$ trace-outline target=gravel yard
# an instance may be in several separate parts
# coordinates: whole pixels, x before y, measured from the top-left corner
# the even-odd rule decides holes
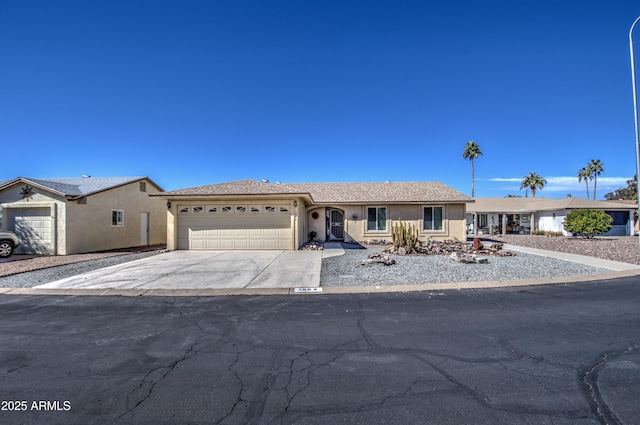
[[[597,237],[592,239],[559,237],[533,236],[525,235],[507,235],[505,236],[496,236],[491,239],[509,244],[527,247],[589,256],[604,259],[640,265],[640,250],[639,239],[637,236],[615,237]]]
[[[0,288],[21,288],[32,287],[51,282],[94,270],[135,260],[160,253],[161,249],[157,247],[152,247],[148,250],[140,251],[125,251],[102,253],[76,254],[65,256],[42,256],[21,260],[4,262],[0,263]]]
[[[518,253],[512,257],[489,257],[489,264],[465,264],[452,261],[448,255],[414,256],[389,256],[397,262],[391,266],[385,266],[381,264],[361,265],[361,261],[367,258],[369,254],[380,253],[383,247],[368,246],[367,249],[345,249],[345,255],[323,259],[321,277],[321,286],[327,287],[338,286],[380,286],[477,281],[498,281],[537,278],[545,278],[602,273],[609,271],[600,268],[534,255]]]

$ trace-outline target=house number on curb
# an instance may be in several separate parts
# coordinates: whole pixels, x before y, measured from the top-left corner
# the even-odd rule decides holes
[[[322,292],[322,288],[318,287],[313,287],[315,288],[294,288],[294,293],[298,293],[317,292]]]

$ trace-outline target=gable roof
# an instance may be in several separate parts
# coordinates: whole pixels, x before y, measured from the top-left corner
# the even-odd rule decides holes
[[[441,183],[435,182],[401,182],[357,183],[292,183],[286,184],[262,182],[247,179],[236,181],[176,190],[152,195],[166,197],[218,197],[265,195],[269,196],[280,195],[298,195],[302,197],[308,197],[315,204],[359,203],[409,203],[432,202],[474,202],[470,198],[455,190]]]
[[[450,187],[438,182],[361,182],[359,183],[306,183],[290,184],[292,187],[307,191],[311,194],[316,203],[413,203],[436,202],[473,202],[470,198]]]
[[[134,177],[97,177],[75,178],[56,178],[38,179],[19,177],[18,178],[0,183],[0,189],[20,182],[33,185],[69,198],[75,199],[90,195],[142,180],[148,180],[155,184],[149,178],[142,176],[136,176]]]
[[[539,211],[547,211],[567,209],[588,209],[611,210],[620,209],[625,210],[633,209],[633,206],[622,202],[591,200],[582,198],[570,197],[558,199],[538,198],[475,198],[475,203],[468,206],[467,212],[471,212],[486,213],[491,212],[520,213],[529,213]]]

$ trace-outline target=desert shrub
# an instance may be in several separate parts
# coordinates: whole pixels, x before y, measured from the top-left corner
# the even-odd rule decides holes
[[[599,210],[579,209],[581,210],[574,210],[567,214],[565,218],[564,225],[565,230],[589,239],[594,237],[596,235],[608,232],[611,228],[613,220],[614,219],[603,211]]]
[[[533,232],[533,235],[540,236],[554,237],[563,236],[563,233],[559,231],[549,231],[541,230],[537,230]]]

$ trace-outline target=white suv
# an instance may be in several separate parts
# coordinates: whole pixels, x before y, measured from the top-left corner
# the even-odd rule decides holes
[[[16,247],[21,243],[15,234],[11,232],[0,231],[0,258],[5,258],[10,256],[13,252]]]

